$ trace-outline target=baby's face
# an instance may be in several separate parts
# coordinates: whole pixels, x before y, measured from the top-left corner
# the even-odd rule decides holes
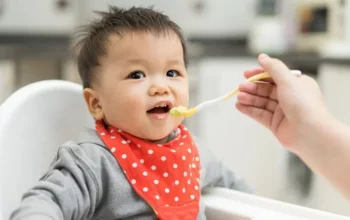
[[[168,135],[182,122],[183,118],[172,117],[168,114],[171,107],[180,105],[187,106],[189,98],[188,79],[184,61],[182,45],[178,37],[172,33],[156,35],[151,33],[143,32],[132,32],[124,35],[123,37],[115,36],[110,37],[106,56],[101,59],[101,71],[99,79],[99,85],[96,90],[104,114],[104,118],[108,124],[118,128],[140,138],[161,143],[165,141]]]

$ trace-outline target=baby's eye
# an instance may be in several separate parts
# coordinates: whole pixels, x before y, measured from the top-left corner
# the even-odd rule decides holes
[[[145,74],[144,73],[139,71],[134,71],[136,72],[132,72],[128,77],[128,78],[133,79],[140,79],[145,77]]]
[[[180,75],[178,72],[179,71],[174,70],[170,70],[166,72],[168,73],[166,75],[169,77],[176,77]]]

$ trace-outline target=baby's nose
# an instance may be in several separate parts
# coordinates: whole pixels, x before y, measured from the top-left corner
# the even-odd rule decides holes
[[[151,96],[160,95],[168,95],[170,91],[169,87],[166,85],[161,85],[157,84],[159,85],[154,85],[150,87],[149,91],[149,95]]]

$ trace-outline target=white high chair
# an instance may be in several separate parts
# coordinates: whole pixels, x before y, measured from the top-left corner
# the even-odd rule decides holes
[[[93,119],[89,114],[82,97],[82,89],[80,85],[66,81],[56,80],[48,80],[31,84],[22,88],[10,96],[0,107],[0,220],[8,219],[10,214],[19,203],[23,193],[36,183],[52,160],[59,145],[74,137],[85,127],[93,127]],[[341,220],[350,218],[310,209],[252,195],[249,195],[231,190],[218,188],[207,191],[203,197],[207,206],[206,213],[208,220],[257,220],[276,219],[282,220],[296,219]]]
[[[77,136],[80,131],[86,126],[90,127],[93,126],[93,120],[88,112],[83,99],[81,86],[77,84],[66,81],[56,80],[48,80],[31,84],[22,88],[10,96],[0,107],[0,193],[0,202],[3,218],[8,219],[10,214],[20,201],[22,194],[37,182],[52,160],[59,145]]]

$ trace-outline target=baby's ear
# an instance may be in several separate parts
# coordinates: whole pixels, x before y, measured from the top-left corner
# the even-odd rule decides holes
[[[96,91],[90,88],[85,88],[83,91],[83,95],[89,111],[92,116],[97,120],[101,120],[104,118],[104,114],[101,104],[100,106],[100,101],[96,93]]]

